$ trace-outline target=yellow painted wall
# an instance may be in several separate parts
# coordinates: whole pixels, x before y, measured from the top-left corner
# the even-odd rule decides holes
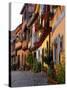
[[[45,50],[47,46],[46,45],[47,40],[48,42],[48,46],[49,44],[49,34],[43,42],[40,48],[42,49],[43,47]]]

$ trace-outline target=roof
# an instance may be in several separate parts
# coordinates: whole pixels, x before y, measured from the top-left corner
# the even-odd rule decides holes
[[[16,35],[22,28],[22,22],[15,30],[11,31],[11,43],[16,39]]]
[[[26,26],[27,22],[25,21],[19,25],[16,29],[15,33],[17,34],[18,32],[22,30],[22,32],[23,32]]]
[[[17,27],[15,30],[16,30],[15,33],[17,34],[22,28],[22,23],[18,26]]]
[[[31,6],[31,9],[30,7],[28,11],[31,12],[33,12],[35,7],[35,4],[29,3],[25,3],[20,13],[20,14],[24,14],[23,13],[26,7],[29,8],[27,7]],[[37,8],[37,10],[38,10],[38,9]]]
[[[25,3],[20,13],[21,14],[23,14],[25,8],[27,4],[28,3]]]
[[[11,31],[11,41],[12,43],[15,39],[16,35],[15,34],[15,30]]]

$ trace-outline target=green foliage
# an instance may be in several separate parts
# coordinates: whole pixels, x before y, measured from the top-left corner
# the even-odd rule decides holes
[[[52,60],[52,50],[50,48],[50,57],[49,54],[49,50],[45,49],[45,52],[46,56],[44,56],[44,62],[49,65],[50,65],[50,63]]]
[[[56,80],[56,71],[54,67],[54,62],[52,60],[51,62],[48,69],[48,76],[52,78],[54,80]]]
[[[37,59],[33,57],[32,53],[28,55],[27,60],[27,61],[31,67],[31,69],[33,72],[37,72],[41,71],[41,63],[37,61]]]
[[[32,67],[33,63],[33,55],[30,53],[27,58],[27,61]]]
[[[55,80],[60,84],[64,84],[65,82],[65,69],[64,65],[58,64],[56,66],[56,76],[55,73],[53,77],[53,72],[54,72],[52,68],[49,67],[48,70],[48,76]]]
[[[48,76],[52,78],[52,70],[49,66],[48,71]]]
[[[64,65],[59,64],[57,65],[56,66],[56,80],[57,80],[59,84],[61,84],[65,83],[65,69]]]
[[[44,59],[45,63],[49,65],[50,64],[49,55],[45,56]]]
[[[40,72],[41,70],[41,63],[36,60],[34,60],[33,67],[32,71],[35,72]]]

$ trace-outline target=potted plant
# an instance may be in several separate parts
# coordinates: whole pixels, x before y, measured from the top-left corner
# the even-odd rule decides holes
[[[65,82],[65,65],[59,64],[57,64],[56,67],[56,81],[60,84],[64,84]]]
[[[48,69],[48,74],[47,72],[48,78],[48,83],[51,84],[58,84],[58,82],[56,80],[56,72],[54,67],[53,62],[52,62]]]
[[[33,66],[32,71],[36,73],[41,71],[41,63],[39,62],[35,59],[33,63]]]

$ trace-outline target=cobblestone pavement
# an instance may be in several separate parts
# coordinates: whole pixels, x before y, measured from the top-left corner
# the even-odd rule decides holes
[[[11,85],[12,87],[16,87],[29,86],[33,86],[46,85],[48,84],[47,76],[45,72],[34,73],[30,71],[12,71],[11,74]]]

